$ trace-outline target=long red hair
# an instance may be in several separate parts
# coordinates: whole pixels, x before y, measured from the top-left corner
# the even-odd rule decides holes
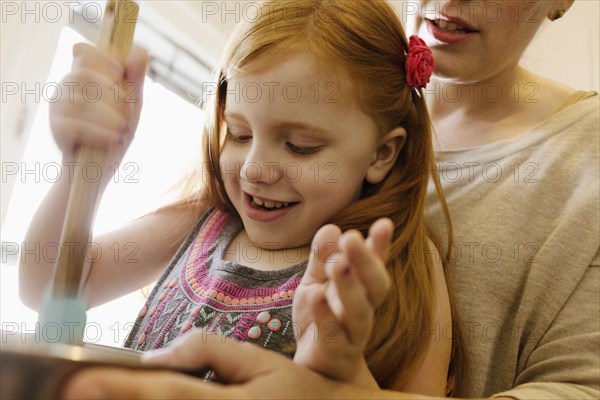
[[[375,325],[366,352],[368,366],[381,387],[402,387],[422,360],[428,341],[428,332],[432,330],[434,295],[432,284],[432,262],[427,239],[432,239],[442,254],[438,239],[427,223],[425,216],[425,199],[429,184],[434,185],[445,213],[451,242],[451,228],[447,208],[437,173],[432,143],[432,129],[422,92],[409,86],[406,81],[405,61],[408,44],[401,22],[392,8],[385,1],[335,0],[278,0],[264,3],[255,20],[241,23],[233,33],[216,75],[219,90],[206,105],[206,122],[203,134],[204,159],[201,166],[190,174],[183,183],[182,203],[210,205],[229,212],[235,212],[225,192],[219,162],[223,141],[223,118],[228,80],[234,73],[244,72],[258,64],[264,69],[294,49],[309,51],[318,60],[348,77],[352,83],[353,94],[362,110],[375,122],[381,137],[396,127],[404,127],[408,135],[395,164],[385,179],[377,185],[364,184],[361,198],[333,217],[331,221],[343,230],[356,229],[366,235],[370,225],[380,217],[390,217],[395,227],[388,266],[393,283],[392,289],[383,305],[376,310]],[[458,332],[453,329],[453,359],[450,363],[449,393],[455,376],[459,353]]]

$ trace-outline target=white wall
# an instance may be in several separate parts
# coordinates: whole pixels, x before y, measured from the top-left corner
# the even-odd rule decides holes
[[[544,76],[564,83],[577,89],[600,91],[599,84],[600,69],[599,62],[600,45],[599,41],[600,11],[600,0],[576,0],[571,8],[564,17],[553,22],[547,21],[540,29],[522,60],[523,65]]]
[[[19,9],[22,5],[17,2],[1,2],[1,33],[0,74],[2,89],[2,98],[0,104],[1,123],[0,128],[1,160],[2,165],[1,216],[0,220],[3,224],[8,201],[17,176],[11,173],[13,167],[20,168],[19,164],[23,153],[34,117],[41,100],[36,98],[44,95],[43,90],[57,45],[60,32],[67,22],[69,17],[68,9],[64,9],[59,19],[55,20],[55,14],[49,14],[51,9],[46,9],[46,18],[43,17],[44,9],[40,5],[35,12],[35,6],[30,6],[31,14],[23,14]],[[10,9],[8,5],[16,7]]]

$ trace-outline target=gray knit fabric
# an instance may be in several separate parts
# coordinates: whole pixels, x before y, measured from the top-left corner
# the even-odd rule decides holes
[[[486,397],[499,393],[519,399],[599,399],[600,359],[600,284],[599,151],[599,108],[598,95],[589,97],[565,108],[520,137],[474,148],[439,152],[440,172],[454,227],[453,263],[449,267],[449,278],[465,340],[468,362],[466,371],[458,380],[458,397]],[[443,214],[431,190],[428,215],[434,227],[443,226]],[[435,333],[440,340],[444,340],[444,330],[442,326]]]

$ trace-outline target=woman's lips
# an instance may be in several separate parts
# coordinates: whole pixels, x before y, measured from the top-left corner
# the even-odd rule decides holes
[[[434,20],[430,19],[426,19],[427,28],[431,35],[437,40],[443,43],[450,44],[456,44],[461,43],[474,37],[478,32],[459,19],[446,20],[448,19],[438,19]]]

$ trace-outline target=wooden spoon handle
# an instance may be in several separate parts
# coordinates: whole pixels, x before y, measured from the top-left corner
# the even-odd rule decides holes
[[[77,298],[80,287],[86,252],[90,245],[93,222],[100,190],[100,177],[88,176],[87,171],[99,172],[98,166],[104,166],[107,155],[107,149],[99,147],[87,146],[81,146],[78,153],[61,236],[61,245],[62,253],[55,266],[52,282],[51,296],[58,298]],[[107,4],[100,32],[98,46],[123,63],[132,48],[133,37],[139,8],[135,1],[127,0],[110,0]]]

